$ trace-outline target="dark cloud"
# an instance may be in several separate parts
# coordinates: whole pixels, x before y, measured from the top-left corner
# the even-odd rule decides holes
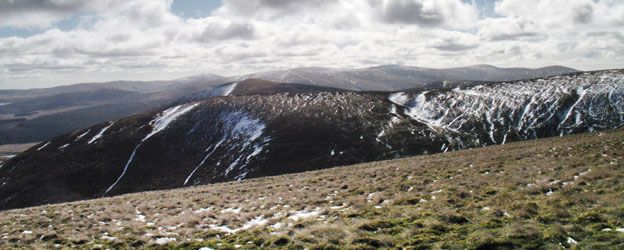
[[[591,22],[593,15],[593,11],[594,11],[592,6],[587,4],[578,7],[573,10],[574,12],[574,20],[576,23],[580,23],[585,24]]]
[[[57,19],[83,11],[89,7],[90,1],[78,0],[62,0],[64,1],[54,0],[0,0],[0,26],[13,26],[18,19],[27,26],[32,25],[41,25],[53,19]]]
[[[116,48],[101,50],[88,49],[80,48],[74,48],[73,51],[75,53],[97,58],[121,58],[123,57],[138,58],[142,56],[155,55],[154,52],[149,51],[147,48]]]
[[[13,14],[24,12],[48,12],[64,14],[70,14],[81,10],[88,6],[89,1],[77,0],[53,1],[55,0],[0,0],[0,6],[3,6],[0,9],[0,14],[4,15],[8,15]]]
[[[487,40],[492,41],[507,41],[520,40],[527,39],[538,38],[542,35],[541,34],[536,32],[520,32],[516,33],[504,33],[492,35],[492,36],[487,38]]]
[[[463,44],[453,41],[449,41],[447,40],[445,41],[437,44],[432,47],[434,48],[443,51],[452,52],[456,52],[468,50],[476,48],[480,45],[476,44]]]
[[[6,68],[10,72],[23,72],[42,71],[40,70],[49,71],[73,71],[78,70],[84,68],[77,65],[61,65],[57,62],[37,62],[35,63],[30,63],[26,64],[20,63],[15,63],[3,64],[2,66]]]
[[[303,11],[308,11],[313,8],[323,7],[338,2],[334,0],[225,0],[221,11],[225,11],[229,14],[246,15],[252,15],[264,11],[275,12],[276,15],[288,15]]]
[[[391,1],[387,1],[382,4],[377,1],[371,1],[376,8],[381,8],[381,18],[388,23],[411,24],[415,24],[423,26],[433,26],[438,25],[444,22],[444,18],[442,14],[439,10],[425,10],[422,2],[413,0],[393,0]]]
[[[251,39],[255,37],[255,29],[251,24],[247,23],[235,23],[230,23],[224,26],[217,24],[209,24],[199,36],[195,37],[195,41],[202,43],[225,40],[234,39]]]

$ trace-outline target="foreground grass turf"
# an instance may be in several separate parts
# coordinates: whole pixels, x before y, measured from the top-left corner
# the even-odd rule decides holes
[[[624,249],[624,129],[522,142],[484,148],[355,165],[318,171],[165,191],[138,193],[109,198],[0,212],[0,248],[71,249],[244,249],[267,248],[304,249],[517,249]]]

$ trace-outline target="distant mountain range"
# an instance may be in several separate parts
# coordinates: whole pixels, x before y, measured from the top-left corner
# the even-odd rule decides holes
[[[45,141],[8,161],[0,169],[0,208],[4,209],[100,197],[149,190],[164,189],[312,170],[348,164],[477,147],[523,140],[620,127],[624,124],[624,70],[612,70],[569,74],[526,80],[479,83],[426,90],[412,89],[392,92],[372,91],[362,92],[303,84],[289,84],[253,79],[223,84],[206,91],[201,91],[172,103],[137,114],[88,127]]]
[[[489,65],[478,65],[463,67],[439,69],[394,65],[381,66],[361,69],[337,69],[316,67],[312,68],[301,68],[286,70],[270,71],[227,78],[228,81],[238,81],[250,78],[258,78],[277,82],[300,83],[353,90],[370,91],[392,91],[418,87],[423,84],[442,81],[459,81],[463,80],[476,81],[506,81],[535,78],[577,72],[577,70],[561,66],[552,66],[534,69],[524,68],[500,68]]]
[[[279,82],[296,83],[352,90],[375,91],[394,91],[404,89],[417,89],[438,88],[450,84],[454,86],[463,81],[505,81],[577,72],[571,68],[556,66],[535,69],[519,68],[500,68],[488,65],[481,65],[444,69],[437,69],[392,65],[358,69],[307,68],[264,72],[232,77],[226,77],[210,74],[205,74],[169,81],[121,81],[102,83],[79,84],[42,89],[18,90],[0,90],[0,145],[5,144],[35,142],[49,139],[55,136],[98,123],[119,118],[157,106],[169,103],[188,95],[208,90],[216,86],[230,82],[237,82],[251,78],[256,78]]]

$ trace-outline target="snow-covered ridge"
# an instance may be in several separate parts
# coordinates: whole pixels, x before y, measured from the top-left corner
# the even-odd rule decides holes
[[[563,135],[572,133],[614,128],[624,125],[624,74],[614,71],[587,73],[574,76],[558,76],[541,79],[455,89],[451,91],[423,92],[416,94],[395,93],[387,97],[391,102],[403,106],[405,115],[427,126],[435,132],[466,138],[473,134],[486,133],[489,140],[484,143],[504,144],[508,139],[522,140],[555,135]],[[479,144],[479,140],[473,143]]]

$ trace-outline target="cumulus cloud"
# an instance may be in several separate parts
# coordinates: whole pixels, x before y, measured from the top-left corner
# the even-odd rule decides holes
[[[368,1],[378,13],[381,19],[385,22],[393,24],[411,24],[429,27],[445,24],[453,26],[464,26],[468,25],[473,21],[475,21],[478,13],[473,5],[468,4],[458,0],[385,0],[381,1]]]
[[[0,27],[46,27],[43,32],[27,37],[0,37],[0,88],[20,88],[34,84],[68,83],[122,79],[164,79],[203,73],[234,75],[258,71],[313,66],[340,67],[366,67],[381,64],[403,64],[427,67],[449,67],[484,63],[505,66],[537,67],[558,64],[585,69],[624,67],[620,62],[624,61],[624,3],[617,0],[499,0],[493,7],[494,14],[480,13],[474,2],[457,0],[223,0],[221,6],[205,17],[178,17],[171,12],[172,0],[98,0],[88,1],[66,0],[0,0]],[[77,15],[87,21],[70,30],[60,30],[54,27],[54,23]]]
[[[308,12],[317,9],[327,8],[339,1],[333,0],[224,0],[222,6],[215,11],[214,15],[229,16],[240,16],[264,19],[274,19],[293,15],[304,12]]]
[[[534,41],[543,40],[548,33],[541,31],[545,30],[540,23],[534,20],[528,20],[521,17],[509,17],[505,18],[490,18],[480,21],[480,26],[479,35],[483,40],[494,41],[510,41],[519,40]]]
[[[6,0],[0,0],[0,22],[0,26],[11,27],[48,27],[54,22],[64,18],[69,15],[72,15],[85,10],[89,9],[89,2],[80,0]]]
[[[226,19],[211,17],[206,18],[188,21],[187,25],[193,29],[193,34],[191,34],[191,39],[198,42],[203,43],[233,39],[239,38],[242,39],[253,39],[255,32],[252,23],[232,21]]]

